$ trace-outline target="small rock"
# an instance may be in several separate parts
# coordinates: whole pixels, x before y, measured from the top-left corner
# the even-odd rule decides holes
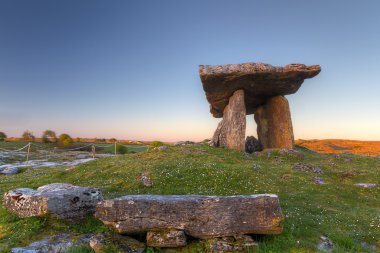
[[[10,167],[0,168],[0,174],[9,175],[13,174],[17,174],[19,171],[20,170],[16,167],[8,166]]]
[[[317,250],[320,252],[324,252],[328,253],[332,252],[334,246],[332,240],[325,236],[320,236],[320,239],[323,241],[317,245]]]
[[[220,253],[225,252],[244,252],[248,249],[257,247],[258,245],[250,236],[244,235],[240,235],[238,236],[230,237],[214,238],[206,240],[207,250],[210,252],[216,252]]]
[[[181,146],[190,145],[194,145],[195,143],[196,142],[188,141],[181,141],[177,142],[173,145],[176,146]]]
[[[112,252],[129,253],[140,253],[144,252],[145,248],[145,244],[138,241],[130,237],[116,234],[99,234],[92,236],[89,242],[90,246],[96,253],[111,252],[106,250],[112,249]]]
[[[26,247],[12,248],[11,251],[13,253],[58,253],[67,252],[70,248],[74,247],[83,246],[87,246],[89,242],[91,235],[89,234],[84,235],[66,234],[56,234],[58,235],[49,236],[42,240],[31,243],[30,245]]]
[[[185,231],[177,230],[171,230],[167,231],[148,231],[146,239],[147,241],[147,245],[151,247],[160,247],[164,248],[169,247],[181,247],[186,245],[187,243],[186,236],[184,232]]]
[[[369,188],[376,187],[376,184],[374,183],[356,183],[358,184],[353,184],[356,186],[365,188]]]
[[[312,172],[317,174],[321,174],[324,172],[321,169],[315,166],[309,164],[303,163],[296,163],[293,165],[293,169],[304,172]]]
[[[168,149],[168,146],[163,145],[163,146],[158,147],[158,150],[161,151]]]
[[[103,199],[101,191],[96,188],[75,186],[70,184],[56,183],[45,185],[35,190],[28,188],[20,188],[6,192],[3,197],[3,206],[9,211],[21,217],[44,216],[49,214],[57,218],[74,221],[84,218],[87,214],[94,213],[95,211],[96,204]]]
[[[302,152],[292,149],[283,148],[279,150],[279,153],[285,155],[290,156],[288,157],[293,157],[301,159],[304,159],[304,154]]]
[[[149,187],[153,186],[153,183],[150,178],[146,173],[141,173],[140,177],[139,175],[139,180],[144,186]]]
[[[260,170],[262,167],[260,165],[256,164],[254,164],[253,167],[254,170]]]
[[[324,180],[322,178],[318,177],[313,177],[313,182],[319,185],[325,185],[326,184]]]
[[[245,152],[251,154],[258,151],[262,151],[262,146],[260,142],[253,136],[248,136],[246,137],[245,146]]]

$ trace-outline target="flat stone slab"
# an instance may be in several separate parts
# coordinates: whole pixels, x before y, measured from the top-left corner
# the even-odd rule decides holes
[[[214,117],[219,118],[223,117],[223,111],[233,93],[237,90],[242,89],[245,91],[245,95],[246,115],[253,114],[256,108],[264,103],[270,98],[276,96],[294,94],[300,87],[305,79],[314,77],[321,71],[321,67],[318,65],[307,66],[303,64],[290,64],[283,67],[276,67],[269,64],[259,63],[244,63],[240,64],[214,65],[199,65],[199,73],[207,99],[210,104],[210,111]]]
[[[283,229],[282,223],[283,217],[279,202],[277,195],[267,194],[259,195],[237,196],[224,196],[174,195],[165,196],[157,195],[131,195],[109,200],[103,201],[97,204],[95,216],[108,226],[122,234],[142,233],[150,231],[156,231],[172,229],[183,230],[186,234],[196,238],[204,239],[218,237],[239,235],[240,234],[280,234]]]
[[[95,209],[97,203],[102,200],[102,194],[98,188],[88,187],[75,186],[70,184],[56,183],[45,185],[40,187],[36,190],[28,188],[20,188],[6,192],[3,197],[3,206],[9,211],[21,217],[44,216],[49,214],[57,218],[68,220],[80,220],[90,213],[94,213]]]

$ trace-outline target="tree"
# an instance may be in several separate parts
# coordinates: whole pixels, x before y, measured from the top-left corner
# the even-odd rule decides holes
[[[25,141],[34,141],[35,139],[35,137],[31,131],[26,130],[22,135],[22,139]]]
[[[71,135],[65,134],[61,134],[59,137],[59,144],[65,147],[71,146],[73,143],[73,139],[69,136]]]
[[[57,140],[56,133],[54,131],[50,130],[45,130],[43,133],[42,137],[42,141],[45,143],[52,142],[57,142]]]
[[[4,141],[5,139],[6,137],[7,139],[7,135],[3,132],[0,132],[0,141]]]
[[[117,142],[117,139],[116,138],[112,138],[108,141],[113,143]]]
[[[160,141],[153,141],[149,144],[153,147],[159,147],[164,145],[164,143]]]

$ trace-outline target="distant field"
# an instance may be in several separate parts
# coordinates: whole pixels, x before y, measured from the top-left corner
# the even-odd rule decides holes
[[[362,141],[348,140],[328,139],[323,140],[297,140],[296,143],[298,145],[320,153],[327,154],[334,154],[349,153],[361,155],[377,156],[380,155],[380,141]]]

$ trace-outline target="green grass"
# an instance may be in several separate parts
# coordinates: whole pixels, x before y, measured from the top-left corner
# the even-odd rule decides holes
[[[106,199],[131,194],[191,194],[214,195],[239,195],[269,193],[278,194],[283,212],[285,216],[284,231],[281,235],[271,236],[257,236],[256,240],[259,241],[259,252],[314,252],[322,234],[334,241],[335,248],[334,252],[374,252],[362,246],[363,241],[371,245],[380,244],[380,188],[360,188],[353,185],[354,183],[365,182],[380,184],[380,158],[353,156],[350,162],[327,155],[320,155],[302,148],[305,157],[302,161],[297,158],[279,154],[273,154],[269,157],[259,157],[222,149],[216,149],[204,145],[185,147],[172,147],[161,151],[157,150],[147,151],[115,157],[104,158],[80,165],[68,171],[63,168],[53,168],[28,169],[16,175],[0,176],[0,193],[19,187],[28,187],[35,188],[48,183],[65,182],[85,186],[94,186],[102,189]],[[35,218],[19,219],[0,207],[0,249],[23,245],[53,233],[73,231],[79,233],[100,232],[108,230],[101,223],[91,217],[78,226],[47,218]],[[292,167],[295,162],[303,162],[318,166],[325,172],[320,175],[296,171]],[[153,182],[153,187],[147,188],[141,185],[137,179],[141,172],[148,174]],[[327,184],[322,186],[314,184],[312,176],[322,177]],[[254,169],[254,165],[258,165],[259,169]],[[155,250],[149,248],[149,253]]]

